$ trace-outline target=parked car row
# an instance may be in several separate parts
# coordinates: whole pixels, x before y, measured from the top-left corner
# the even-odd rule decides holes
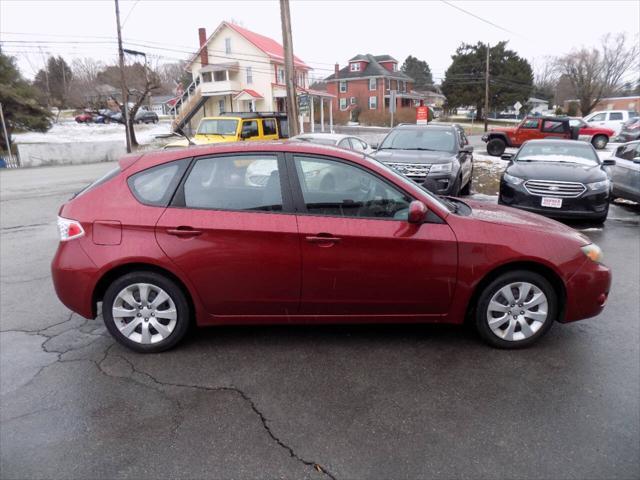
[[[122,112],[114,111],[107,109],[100,109],[97,113],[91,112],[83,112],[75,117],[75,121],[78,123],[103,123],[107,124],[112,122],[117,123],[123,123]],[[154,112],[144,109],[139,109],[136,113],[134,121],[136,123],[157,123],[159,119],[158,115]]]

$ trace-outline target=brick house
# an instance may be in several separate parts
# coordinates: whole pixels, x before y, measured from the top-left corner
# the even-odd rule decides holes
[[[399,70],[397,60],[388,55],[379,55],[375,56],[370,54],[363,55],[359,54],[349,60],[348,65],[340,70],[339,64],[335,64],[335,73],[325,79],[327,92],[335,96],[333,100],[333,108],[342,111],[348,111],[358,106],[362,112],[369,110],[382,112],[389,109],[390,94],[391,90],[396,90],[396,109],[415,107],[424,96],[412,91],[414,80]]]

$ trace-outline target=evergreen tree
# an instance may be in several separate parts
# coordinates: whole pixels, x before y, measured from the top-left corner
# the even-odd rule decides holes
[[[413,56],[409,55],[405,60],[401,68],[401,71],[410,77],[415,80],[414,86],[419,89],[423,89],[433,87],[433,80],[431,71],[426,61],[420,60]]]

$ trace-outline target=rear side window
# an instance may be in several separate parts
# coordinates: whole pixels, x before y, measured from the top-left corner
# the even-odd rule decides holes
[[[543,122],[543,126],[542,131],[544,132],[559,133],[563,133],[564,131],[564,126],[562,122],[560,121],[546,120]]]
[[[263,122],[263,131],[264,135],[273,135],[277,134],[276,123],[275,119],[264,119]]]
[[[622,112],[613,112],[609,114],[609,120],[623,120],[623,116]]]
[[[137,173],[128,178],[128,183],[129,187],[136,199],[145,205],[156,206],[167,206],[188,164],[190,159],[183,159],[153,167]]]
[[[275,155],[265,154],[263,155],[254,155],[204,158],[197,161],[189,173],[184,183],[184,203],[187,208],[192,208],[220,210],[257,211],[281,211],[283,207],[278,161]]]
[[[74,196],[76,197],[82,195],[95,188],[107,182],[118,175],[121,171],[119,166],[111,170],[101,177],[96,180],[80,191]]]

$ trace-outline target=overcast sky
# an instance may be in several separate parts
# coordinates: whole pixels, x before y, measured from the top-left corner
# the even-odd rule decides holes
[[[343,66],[349,58],[359,53],[390,54],[401,62],[410,54],[427,61],[437,82],[441,79],[450,63],[450,57],[461,43],[509,41],[509,46],[537,66],[548,56],[559,55],[577,47],[596,45],[605,33],[627,32],[631,41],[638,41],[640,26],[640,1],[588,1],[452,1],[450,5],[442,1],[308,0],[291,0],[294,52],[315,70],[315,76],[325,76],[332,73],[335,61]],[[21,71],[30,78],[41,67],[47,54],[61,54],[69,60],[75,57],[93,57],[109,62],[116,61],[114,0],[42,1],[18,0],[0,0],[0,36],[4,51],[18,57]],[[197,50],[197,29],[204,26],[210,34],[222,20],[231,20],[251,30],[281,41],[279,1],[232,1],[120,0],[125,47],[163,56],[158,60],[165,61],[188,57],[188,52]],[[495,24],[489,25],[473,15]]]

